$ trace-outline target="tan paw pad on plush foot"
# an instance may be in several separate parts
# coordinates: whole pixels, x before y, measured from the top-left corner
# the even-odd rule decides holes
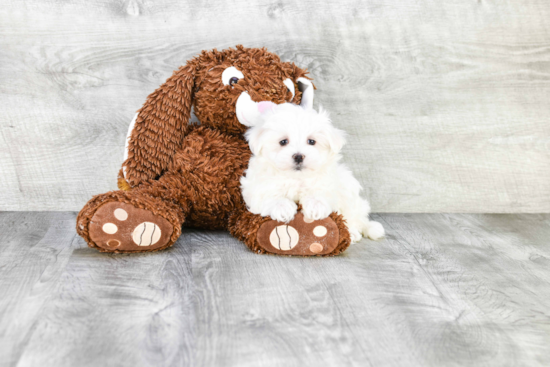
[[[317,221],[306,219],[300,211],[288,224],[281,223],[273,220],[264,223],[258,231],[257,238],[258,244],[266,251],[272,253],[288,255],[308,256],[329,254],[337,247],[339,238],[339,233],[337,225],[330,217]]]
[[[152,213],[148,210],[137,208],[129,204],[118,202],[110,202],[101,206],[95,213],[89,225],[89,231],[90,237],[96,245],[106,251],[117,252],[148,251],[158,249],[165,246],[170,240],[173,230],[173,226],[165,219]]]

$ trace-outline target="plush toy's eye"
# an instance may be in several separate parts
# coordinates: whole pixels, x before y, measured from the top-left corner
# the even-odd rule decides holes
[[[294,84],[291,79],[287,78],[288,79],[285,79],[283,83],[284,83],[288,90],[289,91],[291,92],[292,96],[289,101],[292,101],[295,95],[295,89]]]
[[[233,86],[241,79],[245,77],[244,76],[241,71],[232,66],[225,69],[222,74],[222,81],[224,85],[228,85]]]
[[[284,146],[288,144],[288,140],[286,139],[282,140],[278,143],[282,146]]]
[[[307,143],[310,145],[315,145],[316,143],[316,141],[311,139],[308,139]]]

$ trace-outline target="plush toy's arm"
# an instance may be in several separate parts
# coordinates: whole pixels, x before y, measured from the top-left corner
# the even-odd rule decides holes
[[[165,171],[172,157],[181,145],[187,129],[191,111],[196,63],[195,58],[178,70],[162,85],[154,92],[148,96],[147,101],[138,112],[131,125],[126,144],[125,159],[122,170],[122,178],[126,183],[119,181],[119,187],[135,187],[141,183],[156,179]]]

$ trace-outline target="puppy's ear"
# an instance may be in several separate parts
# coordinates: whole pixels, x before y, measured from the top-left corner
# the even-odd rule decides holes
[[[330,149],[332,153],[337,154],[341,151],[346,142],[346,134],[344,131],[334,127],[330,119],[328,112],[321,106],[319,108],[319,114],[324,123],[326,127],[322,131],[324,137],[327,141]]]
[[[263,134],[265,133],[265,129],[260,126],[256,126],[246,130],[245,137],[249,144],[250,149],[255,156],[259,155],[263,147],[264,142],[263,139]]]
[[[336,128],[331,125],[331,128],[328,130],[331,130],[329,138],[329,143],[332,153],[333,151],[336,155],[338,152],[339,154],[346,142],[346,133],[342,130]]]
[[[131,187],[135,187],[141,183],[156,179],[161,173],[167,169],[172,156],[181,146],[184,137],[187,131],[193,100],[194,81],[200,60],[196,58],[189,61],[186,65],[175,71],[171,77],[155,91],[147,97],[147,100],[135,117],[128,132],[123,167],[124,178]]]
[[[262,102],[256,103],[253,123],[249,126],[253,126],[247,130],[245,134],[245,137],[249,144],[249,146],[252,152],[256,156],[260,154],[263,144],[263,134],[265,133],[266,129],[263,127],[268,116],[272,114],[278,106],[274,103],[265,101],[266,102]]]

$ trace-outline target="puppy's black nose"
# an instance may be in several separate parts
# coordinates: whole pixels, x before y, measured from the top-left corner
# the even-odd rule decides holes
[[[297,153],[292,156],[295,162],[295,163],[299,164],[302,163],[305,157],[305,156],[299,153]]]

